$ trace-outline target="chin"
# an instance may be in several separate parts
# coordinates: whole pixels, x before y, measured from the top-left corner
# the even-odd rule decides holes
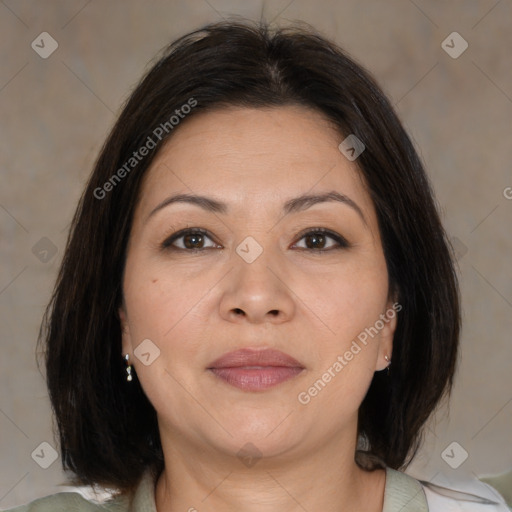
[[[217,447],[231,455],[242,456],[276,457],[285,454],[301,443],[301,438],[306,434],[300,429],[289,421],[293,416],[285,420],[290,411],[286,414],[263,415],[254,413],[249,415],[245,414],[242,421],[236,421],[236,415],[226,429],[233,437],[226,433],[213,441]]]

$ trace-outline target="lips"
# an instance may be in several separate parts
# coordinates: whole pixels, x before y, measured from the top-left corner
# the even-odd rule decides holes
[[[225,354],[210,364],[208,368],[231,368],[253,366],[278,367],[291,367],[304,368],[297,360],[286,354],[280,351],[271,349],[256,350],[247,348]]]
[[[280,351],[269,349],[260,350],[252,349],[243,349],[225,354],[210,364],[207,369],[228,384],[246,391],[261,391],[277,385],[299,374],[304,370],[304,366],[294,358]]]

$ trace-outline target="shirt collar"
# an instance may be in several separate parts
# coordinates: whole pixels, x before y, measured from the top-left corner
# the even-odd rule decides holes
[[[428,506],[424,490],[419,481],[408,475],[402,472],[386,467],[386,479],[383,512],[428,512]]]
[[[417,480],[406,474],[386,467],[386,477],[383,512],[428,512],[428,506],[423,488]],[[155,492],[156,478],[150,471],[146,471],[143,476],[137,488],[129,508],[127,512],[157,512],[155,501]]]

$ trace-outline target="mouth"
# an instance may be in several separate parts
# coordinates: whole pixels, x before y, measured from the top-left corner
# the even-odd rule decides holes
[[[207,369],[214,375],[228,384],[244,391],[262,391],[278,385],[298,375],[304,371],[305,367],[294,358],[280,351],[269,349],[260,350],[250,349],[244,349],[228,353],[211,363]]]

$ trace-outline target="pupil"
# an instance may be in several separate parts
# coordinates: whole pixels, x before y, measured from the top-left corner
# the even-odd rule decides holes
[[[324,235],[316,233],[318,234],[310,235],[306,238],[309,240],[313,240],[312,244],[307,244],[309,248],[313,248],[310,246],[312,245],[314,249],[315,247],[318,248],[320,244],[321,247],[322,246],[325,239]]]
[[[188,248],[198,248],[196,244],[200,243],[200,239],[202,238],[202,234],[189,234],[184,237],[184,245]]]

